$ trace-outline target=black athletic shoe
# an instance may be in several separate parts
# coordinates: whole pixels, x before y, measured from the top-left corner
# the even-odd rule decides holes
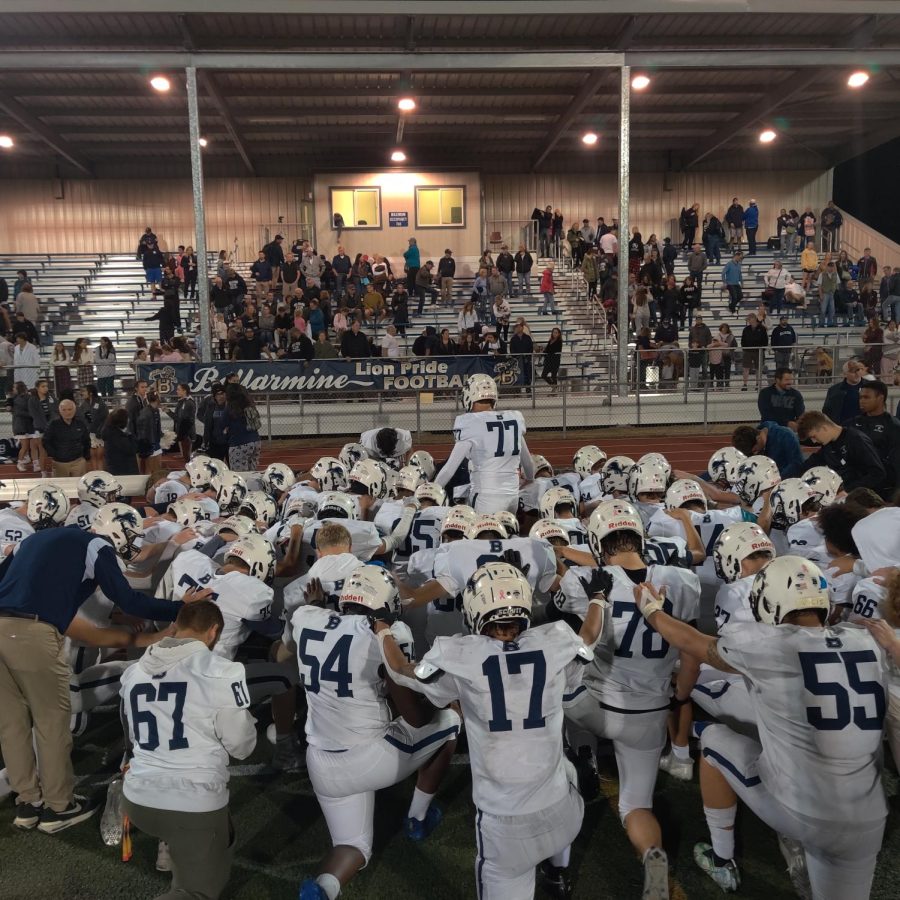
[[[16,815],[13,821],[13,825],[22,830],[31,830],[37,826],[43,811],[43,805],[36,805],[26,802],[24,803],[18,803],[16,807]]]
[[[592,751],[589,746],[581,746],[571,758],[576,771],[579,791],[585,802],[589,802],[599,797],[599,781],[598,774]]]
[[[538,867],[538,881],[543,891],[548,895],[559,900],[569,900],[572,895],[572,885],[566,868],[553,866],[549,861],[543,861]]]
[[[54,834],[86,820],[99,811],[99,804],[82,796],[75,795],[71,804],[64,810],[58,813],[46,806],[41,813],[38,828],[42,833]]]

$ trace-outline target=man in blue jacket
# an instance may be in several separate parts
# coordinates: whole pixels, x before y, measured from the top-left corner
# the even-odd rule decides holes
[[[749,456],[761,454],[767,456],[775,462],[782,478],[798,477],[802,471],[805,459],[797,436],[791,429],[771,421],[764,421],[758,429],[752,426],[737,426],[732,435],[732,446]]]
[[[733,254],[733,258],[722,269],[722,280],[725,285],[729,295],[729,310],[733,315],[737,312],[743,299],[742,284],[742,264],[743,254],[738,251]]]
[[[751,199],[743,215],[743,222],[747,237],[748,247],[748,254],[751,256],[756,255],[756,239],[759,223],[759,211],[755,199]]]
[[[758,396],[758,405],[761,421],[771,421],[796,431],[796,422],[805,411],[805,405],[803,396],[797,389],[793,387],[794,379],[793,371],[786,367],[780,367],[774,371],[773,384],[761,390]]]

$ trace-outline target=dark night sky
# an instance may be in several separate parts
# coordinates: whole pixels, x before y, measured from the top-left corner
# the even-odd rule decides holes
[[[834,174],[834,199],[837,205],[865,223],[895,241],[900,243],[900,139],[896,139],[836,167]],[[893,263],[900,264],[900,260]]]

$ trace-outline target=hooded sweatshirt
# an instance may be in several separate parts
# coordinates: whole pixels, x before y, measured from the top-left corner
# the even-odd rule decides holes
[[[211,812],[222,808],[228,804],[228,756],[243,760],[254,750],[256,739],[255,723],[249,712],[249,695],[243,666],[212,653],[203,642],[193,639],[165,638],[149,648],[141,659],[123,673],[120,689],[134,755],[124,780],[124,795],[133,803],[155,809],[192,812]]]

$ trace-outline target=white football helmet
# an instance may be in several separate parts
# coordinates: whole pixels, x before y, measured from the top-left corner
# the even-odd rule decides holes
[[[202,505],[197,500],[183,497],[177,499],[169,505],[167,511],[175,516],[175,522],[185,528],[189,528],[201,521],[208,520],[208,514]]]
[[[518,518],[512,513],[507,510],[501,510],[492,514],[505,528],[508,537],[514,537],[518,535],[520,530]]]
[[[532,590],[527,580],[520,571],[507,563],[491,562],[477,569],[470,579],[463,592],[463,615],[467,626],[473,634],[481,634],[487,625],[496,622],[514,620],[520,621],[522,631],[530,625],[532,608]]]
[[[553,477],[554,473],[553,467],[547,459],[543,455],[537,454],[531,454],[534,470],[535,478],[539,477]],[[540,476],[540,473],[546,471],[547,475]]]
[[[558,517],[556,511],[559,506],[569,507],[574,517],[578,517],[578,504],[572,492],[564,487],[557,486],[549,489],[540,497],[539,504],[540,516],[545,519],[553,519]]]
[[[289,498],[282,508],[282,517],[285,519],[290,516],[299,516],[305,519],[315,517],[318,509],[318,496],[314,497],[306,494],[299,494]]]
[[[329,518],[357,519],[357,509],[355,501],[351,495],[340,492],[325,492],[319,498],[316,517],[321,520]]]
[[[459,505],[450,508],[449,512],[442,522],[440,532],[442,539],[446,532],[457,532],[466,537],[470,528],[476,521],[477,515],[471,507],[463,505]]]
[[[203,454],[197,454],[185,464],[185,470],[189,477],[192,489],[205,490],[211,487],[214,476],[224,473],[229,467],[222,461]]]
[[[318,483],[321,491],[345,491],[349,484],[348,469],[340,459],[333,457],[327,456],[319,459],[310,470],[310,474]]]
[[[392,496],[397,497],[398,490],[404,490],[414,495],[417,489],[424,481],[424,474],[422,470],[415,466],[408,465],[402,468],[397,472],[392,485]]]
[[[656,452],[648,452],[638,459],[638,464],[653,463],[657,464],[665,471],[667,484],[672,474],[672,468],[671,464],[663,454]]]
[[[466,411],[471,411],[474,403],[481,401],[491,401],[496,405],[498,398],[498,390],[496,382],[487,374],[477,373],[469,376],[463,390],[463,406]]]
[[[534,539],[546,541],[552,544],[565,545],[569,544],[568,532],[560,525],[549,519],[539,519],[532,527],[529,532],[529,537]]]
[[[777,485],[780,480],[780,474],[777,466],[768,456],[756,455],[748,458],[739,464],[736,479],[733,488],[738,497],[746,504],[753,504],[761,495],[765,491]]]
[[[220,535],[224,532],[232,532],[240,538],[254,533],[254,525],[252,521],[245,516],[233,515],[218,524],[216,528],[216,534]]]
[[[28,521],[34,526],[35,531],[64,524],[69,512],[70,506],[68,499],[63,490],[53,483],[45,482],[37,485],[29,490],[27,495],[26,514]]]
[[[240,507],[241,511],[250,510],[254,521],[262,521],[269,527],[274,523],[277,513],[277,508],[275,502],[269,495],[262,491],[249,491],[242,501]]]
[[[472,540],[479,539],[479,535],[488,531],[493,531],[500,535],[501,540],[509,537],[505,527],[501,521],[493,515],[487,515],[483,514],[477,516],[468,529],[467,537]]]
[[[668,489],[665,496],[665,505],[667,509],[677,509],[690,502],[702,502],[704,512],[707,508],[706,496],[698,483],[692,479],[678,479]]]
[[[276,556],[272,544],[261,535],[254,533],[250,533],[230,543],[227,548],[224,560],[227,566],[230,559],[237,559],[249,567],[249,575],[258,579],[264,583],[268,582],[274,574],[276,562]]]
[[[121,499],[122,485],[114,476],[104,470],[96,470],[85,473],[79,480],[77,489],[79,501],[92,506],[97,507],[113,502],[117,502]]]
[[[828,506],[834,503],[843,486],[842,478],[833,470],[826,466],[817,466],[810,469],[801,476],[802,480],[812,487],[819,496],[821,505]]]
[[[643,493],[657,492],[664,495],[666,491],[668,482],[668,475],[666,467],[653,458],[642,462],[638,462],[630,469],[628,477],[628,489],[629,497],[633,500],[637,500],[639,495]]]
[[[380,565],[366,564],[359,567],[346,579],[338,601],[338,608],[343,613],[368,615],[369,613],[386,612],[390,620],[398,619],[401,608],[398,588],[392,576]]]
[[[344,445],[339,454],[339,460],[344,466],[348,473],[358,461],[370,458],[368,452],[364,446],[357,442],[352,442]]]
[[[768,536],[758,524],[750,522],[734,522],[722,531],[713,548],[713,558],[715,571],[718,578],[727,583],[732,583],[742,577],[741,568],[743,560],[754,553],[764,552],[769,554],[771,559],[775,557],[775,548]]]
[[[750,606],[756,620],[765,624],[778,625],[792,612],[814,610],[820,611],[823,624],[830,609],[830,600],[827,582],[818,566],[803,557],[789,555],[773,559],[754,578],[749,597]]]
[[[358,462],[354,465],[349,474],[349,483],[356,482],[365,487],[365,493],[376,499],[381,499],[386,496],[387,488],[387,481],[384,468],[374,460],[366,459]]]
[[[447,505],[447,496],[444,488],[434,483],[426,482],[418,485],[415,491],[415,498],[420,501],[429,500],[436,506],[443,506]]]
[[[719,449],[711,456],[708,465],[707,471],[712,482],[720,486],[724,485],[730,487],[736,480],[739,465],[747,458],[743,452],[732,446],[727,446]]]
[[[126,560],[132,560],[138,553],[140,548],[136,546],[137,540],[143,536],[143,522],[141,517],[135,509],[125,503],[111,503],[100,507],[91,526],[91,531],[110,540],[116,553]]]
[[[221,513],[226,515],[239,510],[248,492],[247,486],[242,476],[228,469],[213,476],[210,485],[217,493],[216,500],[219,506]]]
[[[266,490],[271,495],[276,496],[292,487],[296,480],[293,470],[285,463],[276,462],[267,466],[262,476],[262,480]]]
[[[642,552],[645,538],[643,522],[639,513],[630,503],[614,499],[601,502],[593,511],[588,522],[588,539],[592,551],[598,559],[602,558],[602,541],[609,535],[617,531],[631,531],[640,537],[640,552]]]
[[[595,445],[585,445],[576,452],[573,459],[573,467],[576,473],[583,479],[594,473],[597,466],[602,466],[608,459],[607,454],[599,447]]]
[[[619,455],[609,458],[604,464],[601,470],[600,485],[604,494],[610,495],[615,492],[628,493],[628,476],[631,469],[635,464],[634,460],[626,456]]]
[[[821,496],[812,485],[799,478],[789,478],[780,482],[775,488],[770,496],[770,503],[772,514],[772,526],[785,531],[803,518],[804,511],[803,507],[808,503],[812,502],[817,511],[821,502]]]
[[[432,455],[428,451],[418,450],[413,453],[409,458],[408,465],[415,466],[422,470],[426,481],[433,481],[436,470],[435,462]]]

